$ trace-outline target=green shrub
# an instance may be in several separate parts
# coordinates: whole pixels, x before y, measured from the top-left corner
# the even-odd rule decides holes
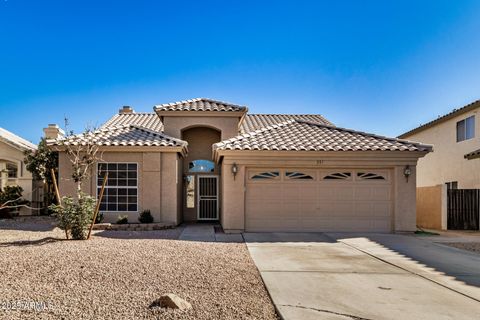
[[[104,214],[102,212],[98,212],[98,213],[96,217],[95,223],[98,224],[98,223],[102,223],[104,219]]]
[[[78,240],[85,240],[87,236],[89,226],[90,226],[95,208],[96,202],[95,198],[80,192],[78,200],[71,197],[62,197],[62,206],[56,205],[51,205],[50,208],[53,212],[58,222],[58,227],[63,230],[69,230],[73,239]]]
[[[18,215],[18,210],[20,206],[29,204],[29,201],[22,198],[21,199],[23,190],[20,186],[7,186],[2,190],[0,190],[0,207],[5,206],[10,208],[6,208],[0,209],[0,218],[12,218]],[[12,209],[11,207],[16,207]]]
[[[140,215],[138,219],[141,223],[152,223],[154,220],[153,216],[151,214],[150,210],[144,210]]]
[[[119,217],[118,215],[117,224],[128,224],[128,216],[126,215],[120,215]]]

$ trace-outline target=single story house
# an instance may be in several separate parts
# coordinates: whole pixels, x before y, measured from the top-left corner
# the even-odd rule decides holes
[[[34,151],[38,148],[36,145],[17,135],[3,128],[0,128],[0,190],[3,190],[7,186],[20,186],[23,190],[22,197],[31,202],[41,198],[41,188],[36,188],[37,183],[34,180],[31,173],[26,170],[24,160],[25,156],[24,153],[28,150]],[[32,214],[32,210],[24,207],[19,209],[19,214],[24,215],[28,215]]]
[[[78,135],[65,139],[54,125],[49,128],[48,143],[61,150],[61,143],[80,143],[93,138],[102,150],[102,161],[96,165],[93,179],[85,186],[85,191],[95,195],[101,186],[103,174],[108,171],[110,177],[101,207],[107,220],[115,221],[118,215],[129,214],[129,221],[136,221],[141,210],[150,209],[156,221],[178,224],[184,221],[219,221],[226,232],[315,231],[352,231],[377,232],[414,231],[416,227],[415,197],[417,160],[432,150],[431,146],[337,127],[320,115],[249,114],[247,107],[205,98],[199,98],[179,102],[157,105],[152,113],[137,113],[130,107],[124,107],[101,127],[88,136]],[[59,158],[60,190],[62,194],[74,193],[69,162],[65,153],[60,151]]]

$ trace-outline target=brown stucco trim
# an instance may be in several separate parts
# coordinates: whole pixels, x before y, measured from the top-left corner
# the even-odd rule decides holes
[[[449,120],[453,118],[480,107],[480,100],[477,100],[459,109],[455,109],[451,112],[434,120],[429,122],[409,131],[398,136],[398,138],[403,139],[407,138],[410,136],[439,124]]]
[[[215,162],[220,163],[224,157],[239,159],[258,161],[258,159],[265,161],[273,161],[277,160],[281,157],[282,159],[289,158],[295,161],[303,161],[317,165],[325,165],[326,161],[330,162],[334,165],[336,160],[355,159],[365,161],[374,161],[378,162],[389,161],[408,161],[415,160],[426,155],[428,151],[333,151],[329,152],[321,151],[269,151],[247,150],[218,150],[213,150],[213,158]]]

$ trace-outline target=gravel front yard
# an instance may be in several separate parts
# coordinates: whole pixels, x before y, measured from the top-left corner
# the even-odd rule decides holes
[[[51,230],[48,224],[26,222],[14,225],[10,222],[0,221],[0,318],[15,319],[178,319],[277,319],[273,306],[257,270],[250,257],[244,243],[207,243],[173,240],[177,238],[182,229],[143,232],[103,231],[98,233],[89,241],[64,241],[62,232],[57,229]],[[148,307],[151,303],[165,293],[174,293],[190,302],[194,308],[184,311]],[[23,301],[49,302],[52,308],[42,311],[26,310],[10,310],[9,304]]]
[[[442,244],[454,247],[460,249],[466,250],[478,253],[480,254],[480,242],[460,242],[454,243],[444,242],[446,243],[442,243]]]

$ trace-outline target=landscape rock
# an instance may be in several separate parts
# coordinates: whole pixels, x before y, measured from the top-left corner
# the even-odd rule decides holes
[[[156,306],[158,306],[163,308],[167,308],[185,310],[191,309],[192,307],[190,303],[174,294],[170,293],[162,296],[158,299],[151,305]]]

